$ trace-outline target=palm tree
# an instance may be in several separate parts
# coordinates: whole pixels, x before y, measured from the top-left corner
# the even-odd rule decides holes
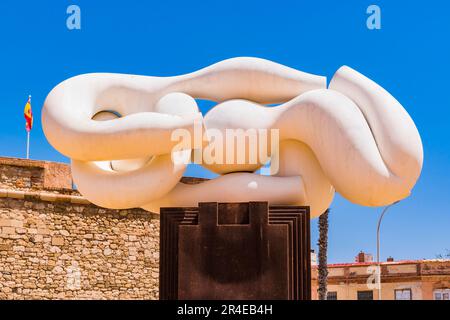
[[[318,294],[319,300],[326,300],[327,296],[327,281],[328,277],[327,258],[328,234],[328,229],[329,215],[330,209],[327,209],[319,218],[319,236],[318,245],[319,249],[318,262]]]

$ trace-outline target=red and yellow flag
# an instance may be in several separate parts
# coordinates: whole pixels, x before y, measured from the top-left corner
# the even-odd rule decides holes
[[[27,132],[30,132],[33,126],[33,117],[31,103],[31,95],[28,100],[24,109],[24,115],[26,122],[26,128]]]

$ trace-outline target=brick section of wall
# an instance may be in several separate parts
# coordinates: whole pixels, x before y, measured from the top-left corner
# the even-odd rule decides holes
[[[66,164],[59,163],[45,162],[44,179],[44,189],[51,190],[72,190],[72,184],[71,171],[70,166]]]
[[[128,210],[107,210],[88,204],[77,204],[26,199],[0,198],[0,299],[158,299],[159,237],[159,216],[138,209]]]

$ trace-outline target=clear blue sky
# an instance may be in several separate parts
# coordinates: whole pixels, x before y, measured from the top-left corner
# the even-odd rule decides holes
[[[406,108],[417,124],[424,143],[425,159],[423,173],[411,197],[390,210],[382,227],[382,259],[390,255],[398,259],[432,258],[450,248],[450,166],[450,143],[448,125],[450,114],[450,99],[448,79],[450,72],[450,2],[441,0],[415,1],[367,0],[337,1],[333,0],[257,1],[178,1],[42,0],[38,1],[2,0],[0,6],[0,156],[24,157],[26,137],[22,110],[30,92],[33,96],[35,126],[32,132],[31,153],[33,159],[68,161],[48,144],[41,129],[40,113],[45,96],[56,84],[69,77],[88,72],[111,72],[165,76],[186,73],[227,58],[238,56],[255,56],[269,59],[304,71],[331,76],[344,63],[372,78],[391,92]],[[331,262],[351,262],[359,249],[375,253],[377,219],[381,209],[370,209],[354,205],[338,196],[332,205],[330,225],[329,258]],[[82,30],[70,32],[66,27],[66,9],[71,4],[80,5],[82,17]],[[366,9],[371,4],[378,4],[382,11],[382,30],[371,31],[366,28]],[[187,175],[204,175],[198,168],[189,168]],[[313,221],[313,246],[317,239],[317,224]],[[202,110],[206,110],[211,104],[201,104]]]

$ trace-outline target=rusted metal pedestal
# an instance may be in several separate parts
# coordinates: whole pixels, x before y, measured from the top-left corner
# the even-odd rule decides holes
[[[198,208],[161,208],[160,267],[160,300],[223,299],[263,300],[268,299],[309,300],[311,295],[310,230],[308,207],[288,206],[268,206],[267,202],[252,202],[248,203],[200,203]]]

